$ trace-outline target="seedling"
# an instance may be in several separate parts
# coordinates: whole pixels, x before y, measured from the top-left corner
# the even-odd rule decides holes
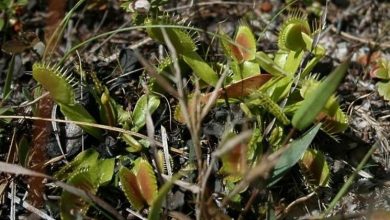
[[[381,81],[376,84],[377,88],[379,94],[384,97],[385,100],[390,101],[390,61],[385,59],[382,59],[377,62],[377,66],[373,70],[371,75],[376,78],[381,79]]]

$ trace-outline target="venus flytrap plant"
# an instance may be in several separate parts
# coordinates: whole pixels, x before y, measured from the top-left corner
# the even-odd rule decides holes
[[[141,128],[145,126],[146,121],[145,116],[147,110],[151,115],[158,108],[160,104],[160,100],[158,96],[154,95],[142,95],[138,100],[132,112],[123,110],[123,106],[119,104],[113,99],[111,97],[107,87],[101,83],[94,71],[88,73],[92,80],[94,85],[94,89],[90,90],[98,105],[100,118],[104,124],[111,126],[121,125],[124,129],[128,129],[134,132],[138,132]],[[129,146],[125,149],[133,153],[142,150],[142,144],[132,136],[128,134],[122,133],[119,137]]]
[[[314,122],[323,122],[322,129],[328,133],[332,134],[344,131],[348,124],[347,118],[340,108],[335,96],[331,95],[345,74],[348,64],[344,63],[331,74],[324,82],[320,82],[314,78],[309,78],[302,81],[301,77],[306,76],[313,68],[318,61],[324,56],[325,52],[322,46],[318,45],[313,45],[312,33],[304,15],[296,11],[290,17],[283,26],[279,34],[279,40],[278,44],[280,49],[272,61],[264,52],[257,52],[256,56],[262,56],[262,59],[257,60],[261,67],[276,77],[261,87],[259,92],[255,92],[248,96],[245,103],[248,108],[249,115],[263,114],[261,108],[272,114],[283,127],[278,126],[274,128],[268,141],[277,145],[281,144],[281,139],[286,137],[283,133],[283,128],[290,121],[276,102],[290,93],[293,83],[297,83],[300,88],[301,98],[294,98],[287,108],[294,106],[293,126],[301,130],[305,129]],[[303,137],[302,143],[297,140],[297,144],[303,144],[301,148],[292,143],[286,153],[282,155],[280,161],[275,168],[273,176],[270,181],[270,187],[281,179],[285,172],[299,162],[301,166],[302,173],[309,184],[316,186],[326,186],[329,182],[329,169],[322,153],[314,150],[306,150],[312,141],[319,128],[320,124],[312,129],[316,130]],[[311,59],[306,66],[300,67],[305,57],[304,52],[310,52],[314,54],[314,58]],[[301,76],[298,76],[298,80],[294,82],[295,74],[302,68]],[[226,50],[227,46],[224,46],[227,55],[231,55],[233,50]],[[307,107],[309,100],[313,101],[313,106]],[[303,108],[311,113],[306,112],[302,114]],[[324,102],[318,100],[320,95]],[[278,66],[284,70],[280,71],[277,67]],[[322,167],[318,167],[317,164],[322,164]],[[234,155],[234,151],[232,151],[230,156]],[[299,96],[295,91],[294,96]],[[305,136],[310,136],[306,141]],[[274,135],[276,131],[279,135]],[[315,109],[312,108],[316,105]]]
[[[222,33],[216,34],[220,39],[226,58],[231,59],[230,65],[219,64],[219,67],[232,73],[224,82],[224,90],[217,91],[217,98],[227,98],[228,102],[245,106],[245,114],[252,119],[250,125],[255,131],[249,144],[244,146],[252,153],[240,151],[244,148],[240,144],[220,157],[222,162],[221,174],[225,175],[225,188],[235,188],[236,182],[241,179],[240,172],[242,160],[249,167],[255,166],[257,162],[254,158],[259,158],[265,149],[262,142],[269,144],[272,150],[285,149],[276,165],[268,182],[268,187],[272,186],[280,180],[286,172],[298,163],[301,167],[301,171],[308,183],[317,186],[324,186],[328,185],[329,170],[322,153],[308,148],[320,128],[329,133],[336,133],[345,130],[347,123],[345,115],[341,110],[333,93],[345,74],[348,64],[344,63],[322,82],[312,78],[308,77],[314,67],[325,54],[325,49],[317,43],[316,35],[319,30],[310,27],[305,14],[295,9],[289,16],[280,29],[278,40],[279,51],[272,56],[256,49],[256,43],[250,28],[241,22],[233,39]],[[177,62],[184,62],[190,67],[196,76],[211,86],[215,86],[218,76],[212,66],[203,59],[196,51],[196,44],[192,37],[190,32],[172,25],[173,21],[165,17],[159,12],[153,12],[151,16],[142,20],[150,37],[165,44],[167,39],[177,54],[179,61],[170,59],[163,69]],[[142,195],[133,196],[140,193],[135,172],[124,170],[123,175],[127,174],[134,184],[129,189],[133,202],[129,199],[138,210],[146,203]],[[317,124],[300,137],[290,142],[295,129],[303,131],[317,122]],[[212,97],[210,93],[196,96],[199,102],[193,102],[202,105]],[[275,117],[276,124],[269,133],[263,132],[263,128],[267,127]],[[182,116],[178,107],[175,113],[177,121]],[[291,122],[293,128],[288,135],[285,133]],[[280,101],[288,98],[287,106]],[[264,70],[270,74],[259,74]],[[188,104],[191,109],[191,95]],[[321,169],[316,165],[324,164]]]
[[[77,103],[75,98],[75,94],[73,88],[71,84],[73,80],[71,75],[67,75],[62,69],[52,67],[47,64],[35,63],[33,67],[33,78],[41,84],[50,94],[54,100],[60,107],[60,109],[64,116],[74,121],[79,121],[91,123],[96,123],[96,121],[81,104]],[[102,139],[102,133],[100,129],[88,126],[80,125],[85,131],[93,136],[98,139]]]
[[[160,103],[160,98],[155,95],[142,95],[138,100],[136,104],[132,113],[127,116],[128,112],[125,112],[121,110],[119,111],[121,116],[120,119],[124,116],[129,117],[130,115],[131,121],[130,125],[125,125],[125,129],[131,129],[131,131],[136,132],[140,130],[141,128],[145,126],[146,122],[146,110],[151,114],[159,107]],[[140,151],[143,147],[140,142],[130,135],[126,134],[121,134],[122,140],[126,142],[128,146],[126,150],[130,152],[136,152]]]
[[[348,126],[348,118],[345,114],[341,109],[336,96],[335,95],[331,95],[323,108],[315,120],[323,123],[322,129],[327,133],[331,135],[337,133],[343,132]],[[309,97],[319,85],[321,82],[316,79],[316,76],[315,76],[302,80],[302,85],[300,90],[300,94],[305,100]],[[299,103],[298,104],[299,107]]]
[[[227,80],[225,90],[219,97],[238,98],[244,98],[244,102],[247,107],[248,115],[260,115],[262,119],[255,122],[256,127],[262,127],[268,121],[264,119],[266,113],[270,113],[277,119],[278,124],[273,130],[269,139],[261,134],[255,139],[266,139],[274,144],[277,149],[282,143],[281,139],[286,137],[283,130],[290,122],[284,111],[277,103],[288,95],[294,83],[301,88],[301,98],[289,103],[287,107],[294,106],[293,113],[293,126],[301,130],[305,129],[317,120],[324,122],[323,129],[330,133],[342,132],[347,126],[346,118],[334,97],[328,101],[329,96],[322,97],[326,103],[315,102],[319,111],[315,113],[306,106],[307,99],[313,99],[305,92],[334,83],[329,89],[335,88],[343,77],[347,66],[343,64],[341,69],[336,70],[337,79],[327,79],[332,82],[320,83],[314,79],[308,80],[303,80],[325,53],[321,45],[312,45],[314,32],[310,28],[304,14],[295,10],[282,27],[279,36],[278,44],[280,48],[273,60],[261,51],[257,52],[253,36],[247,25],[239,25],[234,41],[222,33],[221,40],[225,55],[232,59],[232,64],[228,67],[232,72],[232,83]],[[271,180],[272,185],[282,178],[283,174],[290,168],[296,164],[304,154],[311,154],[311,150],[305,153],[319,127],[317,126],[308,139],[304,141],[304,147],[299,151],[285,155],[281,158],[289,157],[293,159],[286,159],[285,164],[276,167],[274,176]],[[229,158],[238,159],[237,149],[227,153],[222,159],[222,167],[221,172],[232,175],[240,164],[236,161],[229,160]],[[257,77],[256,74],[260,74],[259,67],[275,77],[265,84],[247,86],[245,78],[251,81],[251,77]],[[172,34],[171,38],[176,50],[184,51],[188,47],[185,40],[180,40],[179,34]],[[315,57],[310,60],[306,66],[300,67],[308,52],[313,53]],[[305,173],[323,172],[306,168]],[[315,115],[300,112],[305,108]],[[208,98],[207,94],[202,97],[204,103]],[[295,76],[301,67],[301,76]],[[231,181],[226,181],[227,186],[235,183]],[[247,90],[249,86],[252,92],[242,92]],[[300,95],[296,91],[295,96]],[[162,37],[153,36],[157,39]],[[318,159],[314,159],[316,164]],[[246,65],[250,63],[255,65]]]

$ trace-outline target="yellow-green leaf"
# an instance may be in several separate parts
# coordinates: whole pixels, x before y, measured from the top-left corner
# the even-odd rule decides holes
[[[384,97],[384,99],[390,101],[390,82],[378,82],[377,84],[378,92],[380,95]]]
[[[77,172],[83,168],[87,168],[95,164],[99,155],[97,151],[93,149],[89,149],[84,151],[83,151],[76,156],[72,161],[61,168],[60,170],[55,173],[54,177],[59,180],[64,180],[68,178],[73,174]]]
[[[140,97],[135,106],[132,114],[133,122],[133,126],[132,130],[136,132],[144,126],[146,122],[146,114],[147,110],[151,115],[157,109],[160,104],[160,100],[158,96],[152,95],[144,95]]]
[[[350,58],[348,60],[339,65],[318,87],[311,95],[302,102],[302,104],[294,115],[292,121],[293,126],[299,130],[303,130],[312,124],[312,123],[317,116],[326,104],[333,93],[334,93],[344,76],[347,71]]]

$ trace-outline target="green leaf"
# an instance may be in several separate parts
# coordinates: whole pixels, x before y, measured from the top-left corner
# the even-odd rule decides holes
[[[23,136],[20,140],[18,144],[18,152],[19,162],[23,167],[27,167],[28,157],[28,153],[30,144],[25,136]]]
[[[1,32],[3,28],[5,23],[3,18],[0,18],[0,30]]]
[[[299,67],[300,66],[305,53],[303,52],[305,51],[301,50],[299,51],[290,51],[287,57],[286,64],[285,62],[284,70],[292,75],[296,73]]]
[[[303,130],[309,126],[314,120],[326,104],[328,100],[333,94],[344,77],[344,76],[347,71],[350,58],[348,60],[339,65],[318,87],[308,98],[303,101],[300,107],[294,115],[292,121],[293,126],[299,130]]]
[[[318,131],[321,125],[322,124],[318,124],[300,138],[290,143],[290,145],[282,155],[277,162],[274,169],[271,177],[268,183],[268,187],[270,187],[277,183],[284,176],[287,171],[291,168],[299,161],[303,154],[312,142]]]
[[[60,201],[61,219],[64,220],[69,220],[78,219],[84,216],[90,207],[90,202],[86,201],[81,197],[67,191],[63,191]],[[94,194],[97,192],[98,186],[94,185],[94,181],[92,180],[88,170],[83,170],[70,178],[67,183],[71,185],[81,189],[89,193]]]
[[[166,33],[178,55],[181,55],[183,59],[191,68],[197,76],[205,82],[210,85],[216,85],[218,79],[218,75],[201,57],[196,51],[196,46],[190,34],[190,33],[177,28],[165,28]],[[146,30],[151,38],[157,40],[162,43],[166,43],[161,29],[162,28],[150,27],[146,29]],[[155,20],[147,20],[145,25],[157,25],[163,23]],[[170,23],[169,18],[168,21],[163,21],[166,23]]]
[[[217,73],[213,70],[209,64],[202,59],[198,53],[194,52],[188,52],[190,53],[182,54],[183,61],[184,60],[190,68],[194,71],[195,75],[205,82],[206,83],[210,85],[215,86],[218,81],[218,77]]]
[[[121,136],[121,139],[129,146],[125,148],[127,151],[132,153],[141,151],[142,150],[142,146],[135,138],[128,134],[123,133]]]
[[[78,121],[90,123],[96,123],[96,121],[83,106],[77,103],[72,105],[59,104],[61,112],[70,120],[74,121]],[[78,125],[82,128],[89,134],[93,136],[98,139],[102,139],[102,132],[99,128],[93,127],[86,125]]]
[[[58,171],[55,173],[54,177],[57,179],[62,181],[68,178],[73,174],[77,172],[83,168],[87,168],[92,166],[97,163],[97,160],[99,155],[97,151],[93,149],[89,149],[84,151],[83,151],[76,156],[72,161],[64,166]]]
[[[15,57],[16,55],[14,54],[11,59],[8,69],[4,85],[3,89],[3,93],[2,96],[3,100],[1,101],[4,101],[11,91],[11,84],[14,73],[15,65]]]
[[[109,159],[106,159],[98,161],[97,162],[95,166],[93,167],[96,177],[93,178],[96,178],[98,180],[98,184],[99,186],[108,184],[111,180],[114,173],[115,159],[113,158]]]
[[[17,2],[16,3],[21,6],[26,5],[28,4],[28,0],[17,0]]]
[[[378,68],[374,70],[373,73],[374,77],[381,79],[390,79],[390,70],[389,70],[382,68]]]
[[[247,78],[255,75],[259,75],[260,73],[260,68],[259,64],[249,61],[244,61],[242,69],[242,74],[243,78]]]
[[[55,101],[62,104],[70,105],[75,103],[75,96],[74,91],[71,85],[67,81],[65,77],[62,72],[58,69],[56,69],[45,64],[35,63],[33,66],[32,74],[34,79],[40,83],[50,94]]]
[[[196,46],[195,43],[189,33],[183,30],[176,28],[171,28],[151,27],[147,27],[146,30],[150,37],[162,43],[166,43],[165,40],[162,30],[163,29],[164,29],[166,33],[168,38],[171,42],[173,46],[178,54],[185,54],[196,50]],[[153,20],[149,20],[144,21],[146,25],[163,25],[161,21]],[[168,23],[172,21],[170,21],[163,22]]]
[[[151,115],[157,109],[160,104],[160,100],[158,96],[152,95],[146,96],[148,95],[144,95],[139,98],[139,99],[136,104],[134,110],[132,114],[133,122],[133,126],[132,131],[137,131],[143,127],[145,125],[146,121],[146,111],[148,111]]]
[[[124,192],[128,200],[134,208],[136,210],[140,210],[143,208],[144,204],[144,199],[138,186],[137,179],[137,178],[133,172],[128,169],[124,167],[122,167],[119,172],[119,176],[122,189]]]
[[[15,114],[14,111],[14,109],[10,107],[0,107],[0,115],[11,115]],[[0,119],[0,122],[7,124],[11,122],[12,119]]]
[[[261,51],[260,51],[256,53],[256,57],[255,62],[257,62],[260,66],[260,68],[275,76],[285,76],[290,75],[286,72],[275,63],[268,55]]]
[[[378,93],[382,96],[383,96],[385,100],[390,101],[390,81],[388,82],[379,82],[375,85],[377,85]]]

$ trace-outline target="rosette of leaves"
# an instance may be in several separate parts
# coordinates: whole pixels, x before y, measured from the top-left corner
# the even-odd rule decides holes
[[[123,106],[117,103],[110,95],[108,88],[102,84],[94,72],[89,73],[93,81],[94,85],[94,90],[91,91],[99,107],[99,112],[102,122],[110,126],[121,125],[123,129],[128,129],[134,132],[137,132],[146,125],[146,113],[152,114],[158,108],[160,104],[160,100],[158,96],[154,95],[148,95],[144,94],[138,99],[132,112],[124,110]],[[137,152],[142,149],[142,145],[132,136],[123,132],[120,136],[121,138],[128,146],[126,149],[130,152]]]
[[[372,72],[373,77],[380,79],[381,81],[376,84],[377,88],[379,94],[384,97],[385,100],[390,101],[390,64],[389,60],[384,59],[380,59],[377,63],[377,65]]]
[[[317,30],[314,28],[310,28],[306,14],[298,10],[292,10],[287,18],[283,23],[279,31],[278,38],[278,45],[279,49],[272,60],[263,52],[258,52],[256,56],[263,59],[256,59],[261,61],[260,66],[272,74],[279,75],[283,74],[281,78],[276,78],[273,83],[269,85],[267,92],[273,100],[278,102],[288,95],[296,77],[303,78],[310,74],[312,70],[315,66],[325,54],[325,49],[319,44],[314,41],[314,37],[321,30]],[[312,58],[308,59],[308,53],[312,54]],[[306,64],[302,66],[304,59],[307,59]],[[282,71],[277,71],[279,67]],[[270,65],[270,63],[274,63],[274,65]]]
[[[148,161],[142,158],[138,158],[138,159],[134,161],[134,166],[131,170],[125,167],[122,167],[119,172],[119,176],[122,189],[130,203],[134,209],[140,211],[146,204],[150,207],[157,196],[158,192],[157,180],[152,167]]]

